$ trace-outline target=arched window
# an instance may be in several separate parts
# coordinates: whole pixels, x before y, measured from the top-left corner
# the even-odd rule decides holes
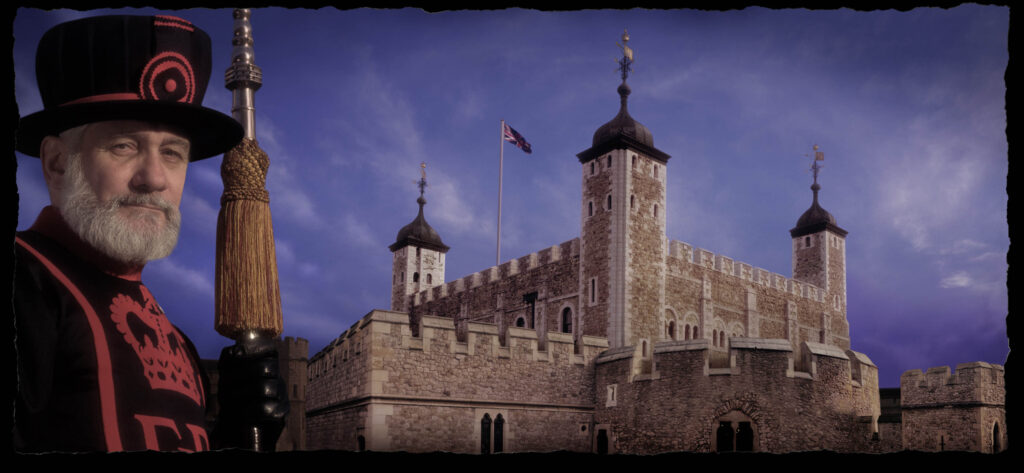
[[[635,169],[637,168],[637,157],[638,156],[634,155],[632,157],[632,168]]]
[[[998,422],[994,424],[992,436],[993,436],[992,444],[993,448],[992,453],[997,453],[1001,451],[1000,440],[999,427]]]
[[[591,162],[590,170],[590,174],[593,175],[595,171],[595,163],[593,162]]]
[[[647,345],[647,341],[643,339],[642,344],[642,355],[643,357],[647,357],[648,355]]]
[[[498,414],[495,419],[494,423],[493,444],[493,453],[499,453],[503,451],[503,427],[505,422],[502,415]]]
[[[676,340],[676,328],[675,323],[674,321],[670,321],[668,325],[668,334],[670,339],[672,340]]]
[[[572,312],[571,308],[567,307],[562,311],[561,330],[564,333],[572,333]]]
[[[713,329],[713,333],[712,340],[713,346],[717,346],[718,334],[717,329]]]
[[[588,216],[593,216],[593,202],[588,202]]]
[[[432,276],[429,272],[426,277],[426,283],[429,284],[427,285],[432,284]]]
[[[718,333],[720,338],[719,343],[720,348],[725,346],[725,332],[723,331]]]
[[[413,282],[419,282],[419,274],[418,272],[414,272],[413,278]]]
[[[607,209],[610,210],[611,210],[612,206],[612,196],[609,194],[607,197]]]
[[[654,217],[657,217],[658,215],[658,205],[654,203],[653,212]]]
[[[653,174],[655,178],[658,178],[658,167],[659,166],[655,165],[653,167]]]
[[[612,164],[612,155],[608,155],[607,158],[607,166],[610,168]]]
[[[805,236],[805,247],[809,247],[808,248],[811,246],[811,241],[810,236]]]
[[[636,196],[632,195],[630,197],[630,208],[633,209],[635,208],[635,197]]]
[[[492,422],[489,414],[485,413],[481,421],[481,454],[487,454],[491,453],[490,443],[491,439],[491,426]]]
[[[690,340],[691,338],[691,328],[689,324],[686,324],[684,330],[684,334],[685,340]]]
[[[518,327],[524,327],[525,325],[525,319],[522,317],[518,317],[515,322],[515,326]]]

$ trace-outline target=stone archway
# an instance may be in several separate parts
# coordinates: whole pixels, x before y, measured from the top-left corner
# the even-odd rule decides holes
[[[768,440],[765,433],[769,428],[767,420],[762,414],[755,401],[750,399],[733,399],[724,403],[714,410],[714,414],[704,420],[707,451],[716,452],[747,451],[769,451]]]

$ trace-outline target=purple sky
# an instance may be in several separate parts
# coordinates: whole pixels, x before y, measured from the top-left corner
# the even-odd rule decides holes
[[[656,147],[668,154],[668,236],[783,275],[791,275],[790,229],[811,201],[807,154],[816,143],[825,154],[820,202],[847,232],[848,315],[853,349],[867,354],[879,367],[881,387],[896,386],[902,371],[978,360],[1002,364],[1006,355],[1007,154],[1005,100],[1009,8],[969,5],[949,9],[870,12],[748,9],[727,12],[627,10],[552,13],[521,10],[429,13],[416,10],[254,9],[255,59],[264,72],[264,86],[256,93],[257,137],[271,159],[269,182],[286,334],[309,339],[311,355],[372,309],[389,307],[391,258],[388,248],[400,228],[415,217],[419,163],[427,162],[427,219],[450,247],[445,278],[450,281],[494,265],[499,121],[504,118],[533,145],[533,155],[505,147],[502,260],[518,257],[579,236],[580,167],[575,154],[589,147],[594,131],[618,112],[617,40],[627,27],[635,54],[630,113],[653,132]],[[170,257],[149,264],[142,277],[174,322],[190,336],[204,357],[215,358],[229,341],[213,331],[215,227],[221,189],[218,157],[191,165],[182,204],[183,228],[178,248]],[[15,94],[22,115],[42,109],[34,74],[34,52],[42,32],[59,22],[106,12],[18,10],[14,22]],[[230,59],[231,10],[198,9],[175,12],[211,34],[215,66],[204,105],[229,113],[231,98],[221,79]],[[19,229],[27,228],[48,200],[38,160],[18,154],[20,201]]]

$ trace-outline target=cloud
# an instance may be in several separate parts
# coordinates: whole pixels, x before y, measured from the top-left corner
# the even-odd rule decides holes
[[[182,195],[181,207],[181,211],[183,218],[192,229],[197,229],[204,234],[210,235],[214,235],[216,231],[219,209],[214,207],[203,198],[186,193]]]
[[[970,252],[977,252],[986,247],[988,245],[971,239],[960,239],[951,245],[941,249],[938,252],[943,255],[955,255]]]
[[[185,267],[177,263],[173,257],[170,257],[152,262],[146,266],[148,272],[179,286],[182,290],[180,294],[200,293],[212,297],[214,294],[214,285],[206,273],[201,271]]]
[[[965,272],[959,272],[940,280],[940,287],[945,288],[963,288],[971,286],[973,281]]]

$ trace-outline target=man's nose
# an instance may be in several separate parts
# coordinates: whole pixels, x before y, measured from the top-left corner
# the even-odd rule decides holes
[[[135,171],[131,181],[131,186],[134,191],[142,193],[159,192],[166,188],[168,183],[166,169],[160,157],[159,150],[154,149],[150,149],[140,153],[138,159]]]

